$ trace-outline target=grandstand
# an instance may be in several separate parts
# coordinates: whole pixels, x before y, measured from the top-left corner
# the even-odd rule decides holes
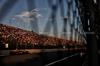
[[[85,45],[80,42],[71,41],[73,42],[69,41],[71,40],[67,40],[60,38],[58,38],[50,36],[36,34],[35,32],[21,29],[20,28],[16,28],[11,26],[0,24],[0,40],[1,38],[0,45],[0,49],[44,49],[42,48],[47,49],[48,47],[48,49],[52,48],[50,49],[55,48],[63,48],[64,45],[67,49],[73,49],[71,48],[78,49],[86,49]],[[5,45],[8,44],[8,48],[5,48]]]

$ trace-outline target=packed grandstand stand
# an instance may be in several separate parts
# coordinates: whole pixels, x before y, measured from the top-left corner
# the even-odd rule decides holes
[[[18,49],[26,49],[24,48],[29,49],[34,49],[32,48],[36,49],[40,49],[45,48],[43,49],[48,48],[63,48],[64,45],[67,49],[73,48],[78,49],[86,49],[85,45],[80,42],[77,42],[63,39],[59,38],[51,37],[53,36],[40,35],[36,33],[33,31],[24,30],[19,28],[16,28],[11,26],[0,24],[0,49],[5,49],[5,44],[8,44],[9,45],[8,49],[16,49],[16,46],[18,46]]]

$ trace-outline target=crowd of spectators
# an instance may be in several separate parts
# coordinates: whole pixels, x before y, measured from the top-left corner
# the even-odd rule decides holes
[[[16,28],[9,26],[1,24],[0,25],[0,36],[1,42],[0,40],[1,44],[1,48],[3,48],[3,47],[7,42],[9,46],[9,49],[15,49],[16,47],[20,49],[27,48],[27,49],[36,48],[63,48],[63,46],[72,47],[74,46],[74,48],[80,48],[81,50],[82,46],[84,46],[83,48],[85,48],[85,47],[84,44],[83,44],[79,42],[73,42],[75,41],[71,42],[71,41],[59,38],[56,38],[51,36],[41,35],[37,34],[33,31],[24,30],[19,28]]]

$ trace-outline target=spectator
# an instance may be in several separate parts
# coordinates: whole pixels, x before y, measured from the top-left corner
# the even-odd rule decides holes
[[[7,42],[11,47],[11,45],[16,46],[17,43],[20,47],[21,46],[23,45],[23,46],[27,45],[27,46],[31,45],[36,46],[34,45],[39,46],[43,47],[42,46],[48,47],[46,46],[52,47],[63,46],[67,44],[67,45],[71,47],[71,45],[72,47],[74,43],[75,45],[78,49],[82,49],[82,47],[83,45],[84,47],[83,48],[85,48],[85,47],[83,44],[79,42],[77,42],[71,41],[73,42],[64,39],[52,37],[52,36],[41,35],[37,34],[34,32],[29,31],[20,29],[18,28],[16,28],[9,26],[1,24],[0,25],[0,34],[2,39],[1,42],[6,44]]]

